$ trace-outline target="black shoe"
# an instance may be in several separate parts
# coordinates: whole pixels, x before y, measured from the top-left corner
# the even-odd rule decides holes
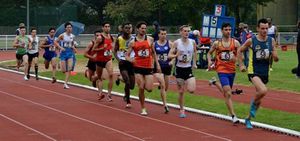
[[[123,96],[123,99],[126,103],[127,99],[126,96]]]
[[[28,73],[27,78],[30,79],[30,75]]]
[[[56,78],[54,77],[52,77],[52,83],[55,83],[56,82]]]
[[[120,79],[118,78],[115,82],[118,87],[120,84]]]
[[[36,80],[39,80],[39,78],[40,77],[36,76]]]
[[[165,114],[169,113],[169,109],[168,106],[166,106],[164,107],[165,111]]]
[[[97,85],[96,81],[92,81],[92,86],[96,88],[96,84]]]
[[[232,91],[233,96],[234,95],[238,95],[243,94],[243,90],[241,89],[237,89],[234,91]]]
[[[159,84],[158,88],[160,91],[161,88]]]

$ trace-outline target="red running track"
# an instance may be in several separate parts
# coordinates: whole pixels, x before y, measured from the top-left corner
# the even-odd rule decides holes
[[[260,129],[247,130],[244,125],[233,126],[230,122],[217,119],[192,113],[187,113],[188,118],[182,119],[178,117],[178,110],[172,108],[169,114],[163,114],[163,107],[158,105],[147,103],[149,117],[139,116],[140,108],[138,101],[133,100],[133,109],[124,109],[125,104],[121,97],[113,96],[114,102],[98,101],[97,99],[96,92],[74,86],[67,90],[59,83],[52,84],[48,81],[31,79],[28,81],[24,81],[22,75],[0,71],[0,140],[24,140],[28,141],[43,140],[130,140],[162,140],[166,141],[183,140],[196,140],[207,141],[222,140],[251,141],[255,140],[272,141],[276,141],[283,140],[288,141],[299,140],[299,138],[292,137]]]

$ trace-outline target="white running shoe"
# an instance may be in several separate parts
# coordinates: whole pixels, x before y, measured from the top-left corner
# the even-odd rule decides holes
[[[127,105],[126,103],[126,108],[131,108],[132,106],[129,102]]]
[[[69,86],[66,84],[64,84],[64,89],[69,89]]]
[[[146,110],[146,108],[143,108],[141,113],[140,114],[144,116],[147,116],[148,114]]]
[[[24,79],[26,81],[28,81],[29,80],[27,76],[25,74]]]
[[[239,123],[239,119],[234,115],[233,114],[232,119],[233,124],[235,124]]]

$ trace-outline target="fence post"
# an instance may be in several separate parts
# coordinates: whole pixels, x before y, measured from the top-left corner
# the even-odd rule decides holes
[[[6,48],[5,48],[7,52],[8,48],[8,38],[6,34]]]

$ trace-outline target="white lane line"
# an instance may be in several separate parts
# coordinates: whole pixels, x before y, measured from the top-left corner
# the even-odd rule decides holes
[[[74,99],[79,101],[88,103],[96,105],[103,107],[112,109],[118,111],[129,114],[136,116],[137,116],[151,120],[162,123],[173,126],[184,129],[196,132],[197,133],[203,134],[209,136],[219,139],[229,141],[231,141],[231,139],[226,138],[209,133],[201,131],[184,126],[183,126],[176,124],[168,122],[154,118],[143,116],[140,115],[135,113],[129,112],[128,111],[116,108],[94,102],[82,99],[65,94],[58,92],[53,91],[46,89],[34,86],[35,85],[28,84],[24,84],[16,81],[0,78],[1,79],[6,81],[10,81],[24,86],[27,86],[44,91],[51,93],[53,93],[60,96],[67,97],[71,99]]]
[[[128,134],[124,132],[107,126],[91,121],[87,119],[82,118],[71,114],[54,108],[38,103],[21,97],[5,92],[0,90],[0,93],[3,93],[4,94],[15,98],[21,100],[31,103],[35,105],[37,105],[41,107],[43,107],[47,109],[52,110],[59,113],[75,118],[79,120],[80,120],[90,123],[94,125],[108,129],[116,132],[121,134],[135,139],[140,141],[144,141],[144,140],[135,136]]]
[[[4,118],[17,124],[28,129],[41,135],[45,137],[50,140],[54,141],[58,141],[57,140],[49,136],[44,133],[37,130],[24,124],[9,117],[2,114],[0,114],[0,116]]]

